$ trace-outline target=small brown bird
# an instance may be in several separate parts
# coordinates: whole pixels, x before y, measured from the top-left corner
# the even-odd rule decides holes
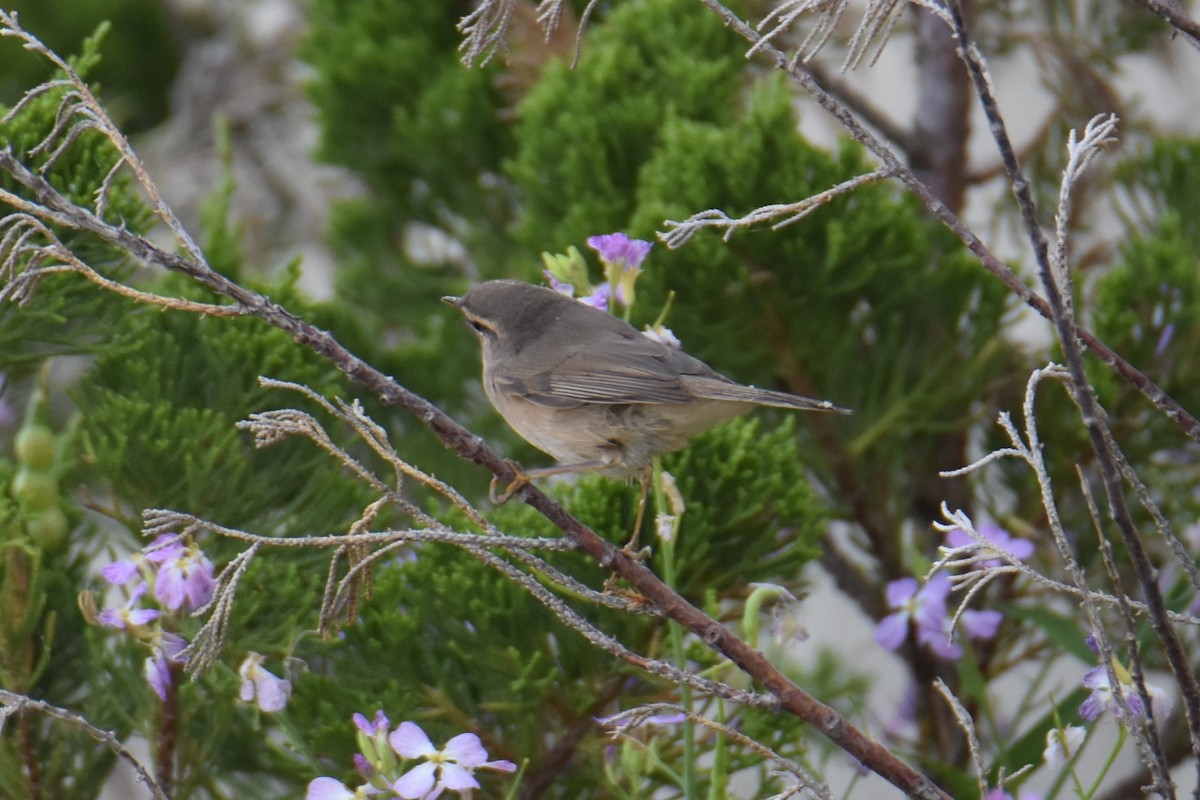
[[[561,463],[557,466],[527,473],[529,477],[597,469],[614,475],[645,474],[656,456],[682,449],[692,436],[762,405],[792,409],[849,413],[830,402],[742,385],[726,378],[697,359],[645,335],[621,319],[551,289],[511,280],[494,280],[472,287],[464,296],[442,298],[462,313],[482,342],[483,386],[494,407],[520,436]]]

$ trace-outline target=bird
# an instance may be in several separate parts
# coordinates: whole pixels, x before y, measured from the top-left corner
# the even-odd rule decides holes
[[[464,295],[442,298],[460,312],[482,343],[483,388],[495,409],[521,437],[559,462],[556,466],[522,472],[500,499],[501,503],[532,478],[557,474],[594,471],[618,477],[638,476],[643,486],[642,507],[650,469],[655,457],[683,449],[694,435],[762,406],[809,411],[851,413],[832,402],[740,384],[692,356],[645,334],[620,318],[552,289],[514,280],[492,280],[472,286]]]

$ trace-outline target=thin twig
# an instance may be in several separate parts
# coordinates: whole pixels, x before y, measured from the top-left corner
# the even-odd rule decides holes
[[[666,231],[658,232],[658,236],[671,250],[680,247],[704,228],[725,229],[722,238],[727,242],[735,231],[773,220],[772,229],[777,230],[800,220],[837,197],[855,190],[867,184],[889,177],[891,173],[887,169],[881,168],[844,181],[829,189],[794,203],[762,206],[739,218],[733,219],[718,209],[710,209],[696,214],[683,221],[666,220],[664,224]]]
[[[825,800],[832,800],[832,795],[828,787],[810,775],[797,764],[727,724],[720,723],[671,703],[651,703],[622,711],[600,720],[601,725],[611,730],[613,737],[628,736],[631,730],[647,722],[652,716],[684,716],[690,721],[721,735],[755,752],[765,760],[772,762],[785,772],[805,791],[811,796]]]
[[[1124,640],[1137,693],[1143,707],[1144,717],[1139,720],[1129,713],[1123,695],[1123,688],[1119,680],[1110,685],[1118,708],[1122,709],[1126,717],[1122,720],[1133,736],[1142,761],[1150,770],[1153,783],[1151,788],[1164,798],[1174,798],[1175,788],[1165,756],[1155,718],[1153,704],[1146,685],[1136,628],[1130,606],[1126,601],[1119,604],[1124,630]],[[1091,486],[1081,468],[1076,469],[1084,499],[1096,533],[1105,570],[1119,597],[1124,597],[1121,578],[1114,561],[1111,545],[1104,533],[1100,515]]]

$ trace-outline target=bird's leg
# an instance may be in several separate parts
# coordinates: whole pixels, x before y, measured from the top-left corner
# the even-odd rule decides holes
[[[644,518],[648,493],[652,472],[651,468],[644,468],[638,471],[639,497],[635,522],[631,538],[622,550],[640,559],[641,555],[638,551],[638,543],[640,531]]]
[[[549,476],[609,468],[613,464],[600,460],[584,462],[535,469],[526,471],[513,461],[507,462],[516,476],[500,495],[496,495],[498,477],[493,477],[489,487],[489,498],[495,505],[502,505],[512,498],[519,490],[535,479]]]

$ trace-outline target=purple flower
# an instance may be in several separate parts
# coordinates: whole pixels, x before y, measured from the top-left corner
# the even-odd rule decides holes
[[[184,550],[184,545],[180,542],[181,534],[168,533],[157,536],[154,541],[144,548],[145,558],[152,563],[159,564],[176,557]]]
[[[607,284],[600,284],[592,294],[585,296],[579,298],[579,301],[585,304],[604,311],[609,310],[609,301],[612,294],[611,287]]]
[[[124,606],[118,608],[114,607],[105,608],[98,613],[97,620],[103,626],[121,630],[137,631],[150,622],[158,618],[160,611],[142,608],[138,605],[140,598],[147,592],[147,585],[143,580],[133,590],[130,597]]]
[[[161,652],[170,661],[182,663],[186,661],[183,652],[188,643],[182,636],[160,629],[154,639],[154,645],[156,652]]]
[[[352,719],[358,731],[356,737],[361,755],[373,774],[379,771],[393,769],[396,765],[394,757],[388,743],[388,736],[390,721],[380,708],[370,721],[363,714],[355,713]]]
[[[598,253],[603,263],[607,282],[619,304],[627,309],[633,305],[635,298],[635,282],[642,272],[641,265],[652,246],[650,242],[639,240],[631,240],[624,232],[590,237],[587,244]]]
[[[609,301],[612,294],[612,287],[606,283],[599,286],[590,294],[576,298],[582,303],[607,312],[609,308]],[[549,270],[542,270],[552,290],[570,297],[575,297],[576,286],[570,282],[559,279]],[[586,287],[588,285],[585,280],[582,285]]]
[[[992,523],[981,523],[977,528],[977,533],[997,550],[1005,552],[1021,562],[1028,558],[1034,553],[1034,544],[1027,540],[1012,537],[1007,531]],[[950,548],[959,548],[974,547],[982,553],[989,551],[977,539],[961,528],[954,528],[946,533],[946,546]],[[998,558],[979,562],[980,566],[989,567],[1000,566],[1001,562]]]
[[[377,770],[373,766],[368,758],[360,753],[355,753],[352,758],[356,771],[365,779],[369,781],[377,774]]]
[[[365,716],[357,712],[352,715],[352,721],[359,730],[367,736],[374,737],[382,734],[386,734],[390,726],[390,721],[381,709],[377,709],[373,719],[368,721]]]
[[[163,553],[170,553],[162,558],[155,584],[155,596],[166,608],[175,611],[187,606],[186,610],[193,610],[202,607],[211,598],[215,584],[212,563],[195,545],[186,548],[173,546],[149,553],[146,558],[151,559]]]
[[[168,658],[161,652],[156,652],[155,654],[147,658],[144,665],[144,674],[151,687],[159,698],[165,702],[167,698],[167,693],[172,684],[171,668]]]
[[[238,698],[244,702],[255,702],[261,711],[270,713],[282,710],[288,702],[291,688],[289,680],[279,678],[262,667],[264,657],[258,653],[249,652],[239,668],[239,675],[242,680]]]
[[[394,751],[403,758],[419,758],[424,760],[404,774],[392,784],[392,790],[407,800],[435,800],[445,789],[467,795],[480,786],[472,773],[476,768],[492,769],[510,772],[515,771],[517,765],[505,760],[488,762],[486,752],[476,734],[467,733],[454,736],[441,751],[436,749],[424,731],[413,722],[405,721],[388,737]]]
[[[573,297],[575,292],[575,288],[571,283],[561,280],[556,277],[548,270],[543,270],[543,274],[552,289],[557,292],[565,295],[569,297]]]
[[[1175,331],[1175,323],[1171,322],[1164,326],[1157,343],[1154,354],[1156,357],[1161,356],[1171,342]]]
[[[624,233],[619,232],[610,234],[592,236],[587,239],[588,246],[597,252],[601,259],[608,264],[618,265],[624,270],[633,270],[638,269],[652,247],[652,242],[640,240],[632,240]]]
[[[144,674],[151,687],[160,698],[165,701],[168,688],[172,685],[172,665],[185,663],[183,651],[188,643],[184,638],[176,634],[164,631],[159,626],[148,638],[150,643],[152,655],[146,659],[144,666]]]
[[[3,398],[5,385],[7,381],[7,377],[4,373],[0,373],[0,427],[6,427],[12,424],[17,418],[16,413],[12,406],[7,400]]]
[[[1122,702],[1118,703],[1117,694],[1110,682],[1108,672],[1102,664],[1087,670],[1082,680],[1084,686],[1093,691],[1079,708],[1080,716],[1089,721],[1094,720],[1102,713],[1107,710],[1123,722],[1140,717],[1145,713],[1145,708],[1129,671],[1114,656],[1112,660],[1112,671],[1119,685]],[[1147,682],[1144,687],[1151,703],[1151,710],[1155,717],[1162,718],[1169,713],[1172,701],[1165,689]]]
[[[925,645],[940,658],[953,661],[962,655],[961,648],[950,640],[946,603],[946,599],[951,589],[949,577],[940,573],[932,578],[921,588],[914,578],[903,578],[889,583],[886,590],[888,606],[897,611],[880,621],[875,632],[875,638],[878,644],[890,650],[897,650],[907,637],[910,622],[916,625],[918,643]]]

